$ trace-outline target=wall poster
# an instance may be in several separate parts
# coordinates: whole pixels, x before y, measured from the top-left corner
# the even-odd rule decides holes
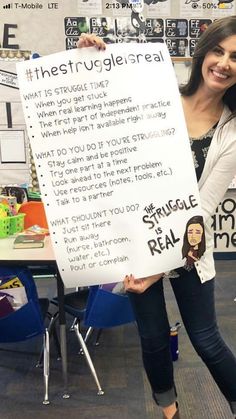
[[[108,45],[105,53],[89,48],[58,53],[17,65],[18,75],[24,111],[43,198],[50,227],[51,236],[59,269],[66,286],[70,286],[121,281],[126,273],[133,273],[137,277],[147,276],[183,265],[182,252],[184,231],[187,223],[192,217],[201,213],[196,177],[176,79],[172,63],[166,46],[160,43],[157,47],[153,44]]]
[[[22,61],[29,58],[31,52],[27,51],[13,51],[10,49],[0,49],[0,136],[0,185],[13,184],[30,183],[30,160],[29,145],[25,122],[22,108],[16,71],[16,62]]]

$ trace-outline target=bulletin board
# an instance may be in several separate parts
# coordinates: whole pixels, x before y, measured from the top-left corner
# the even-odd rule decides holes
[[[213,20],[226,16],[234,15],[236,11],[235,0],[214,0],[210,2],[202,0],[118,0],[86,0],[73,0],[67,1],[59,0],[53,4],[45,0],[35,3],[35,8],[28,6],[22,7],[10,3],[10,8],[1,8],[1,16],[0,29],[2,33],[1,46],[6,48],[36,50],[42,55],[44,55],[66,49],[74,48],[77,40],[81,32],[93,32],[106,39],[107,42],[130,42],[134,40],[140,42],[166,42],[171,56],[191,56],[196,43],[201,34]],[[6,2],[1,1],[2,7]]]

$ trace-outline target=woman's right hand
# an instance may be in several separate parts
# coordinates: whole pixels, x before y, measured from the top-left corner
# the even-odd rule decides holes
[[[78,48],[89,47],[94,46],[99,50],[104,50],[106,49],[106,45],[102,39],[94,34],[84,33],[83,32],[80,36],[80,37],[76,44]]]
[[[126,275],[123,281],[125,291],[127,291],[140,294],[144,292],[152,285],[163,277],[164,273],[160,273],[155,275],[143,278],[136,279],[133,274],[129,275]]]

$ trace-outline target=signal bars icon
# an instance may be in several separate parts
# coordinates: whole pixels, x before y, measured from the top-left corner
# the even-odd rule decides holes
[[[4,4],[3,9],[11,9],[13,7],[12,3],[10,3],[5,5]]]

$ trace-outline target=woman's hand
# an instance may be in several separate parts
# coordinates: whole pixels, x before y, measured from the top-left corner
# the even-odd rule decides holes
[[[152,285],[163,277],[164,273],[159,274],[155,275],[149,277],[136,279],[135,278],[132,274],[130,275],[126,275],[123,282],[124,283],[125,291],[133,292],[136,293],[140,294],[144,292]]]
[[[102,39],[94,34],[82,33],[77,43],[77,47],[79,48],[95,46],[98,50],[104,50],[106,49],[106,45]]]

